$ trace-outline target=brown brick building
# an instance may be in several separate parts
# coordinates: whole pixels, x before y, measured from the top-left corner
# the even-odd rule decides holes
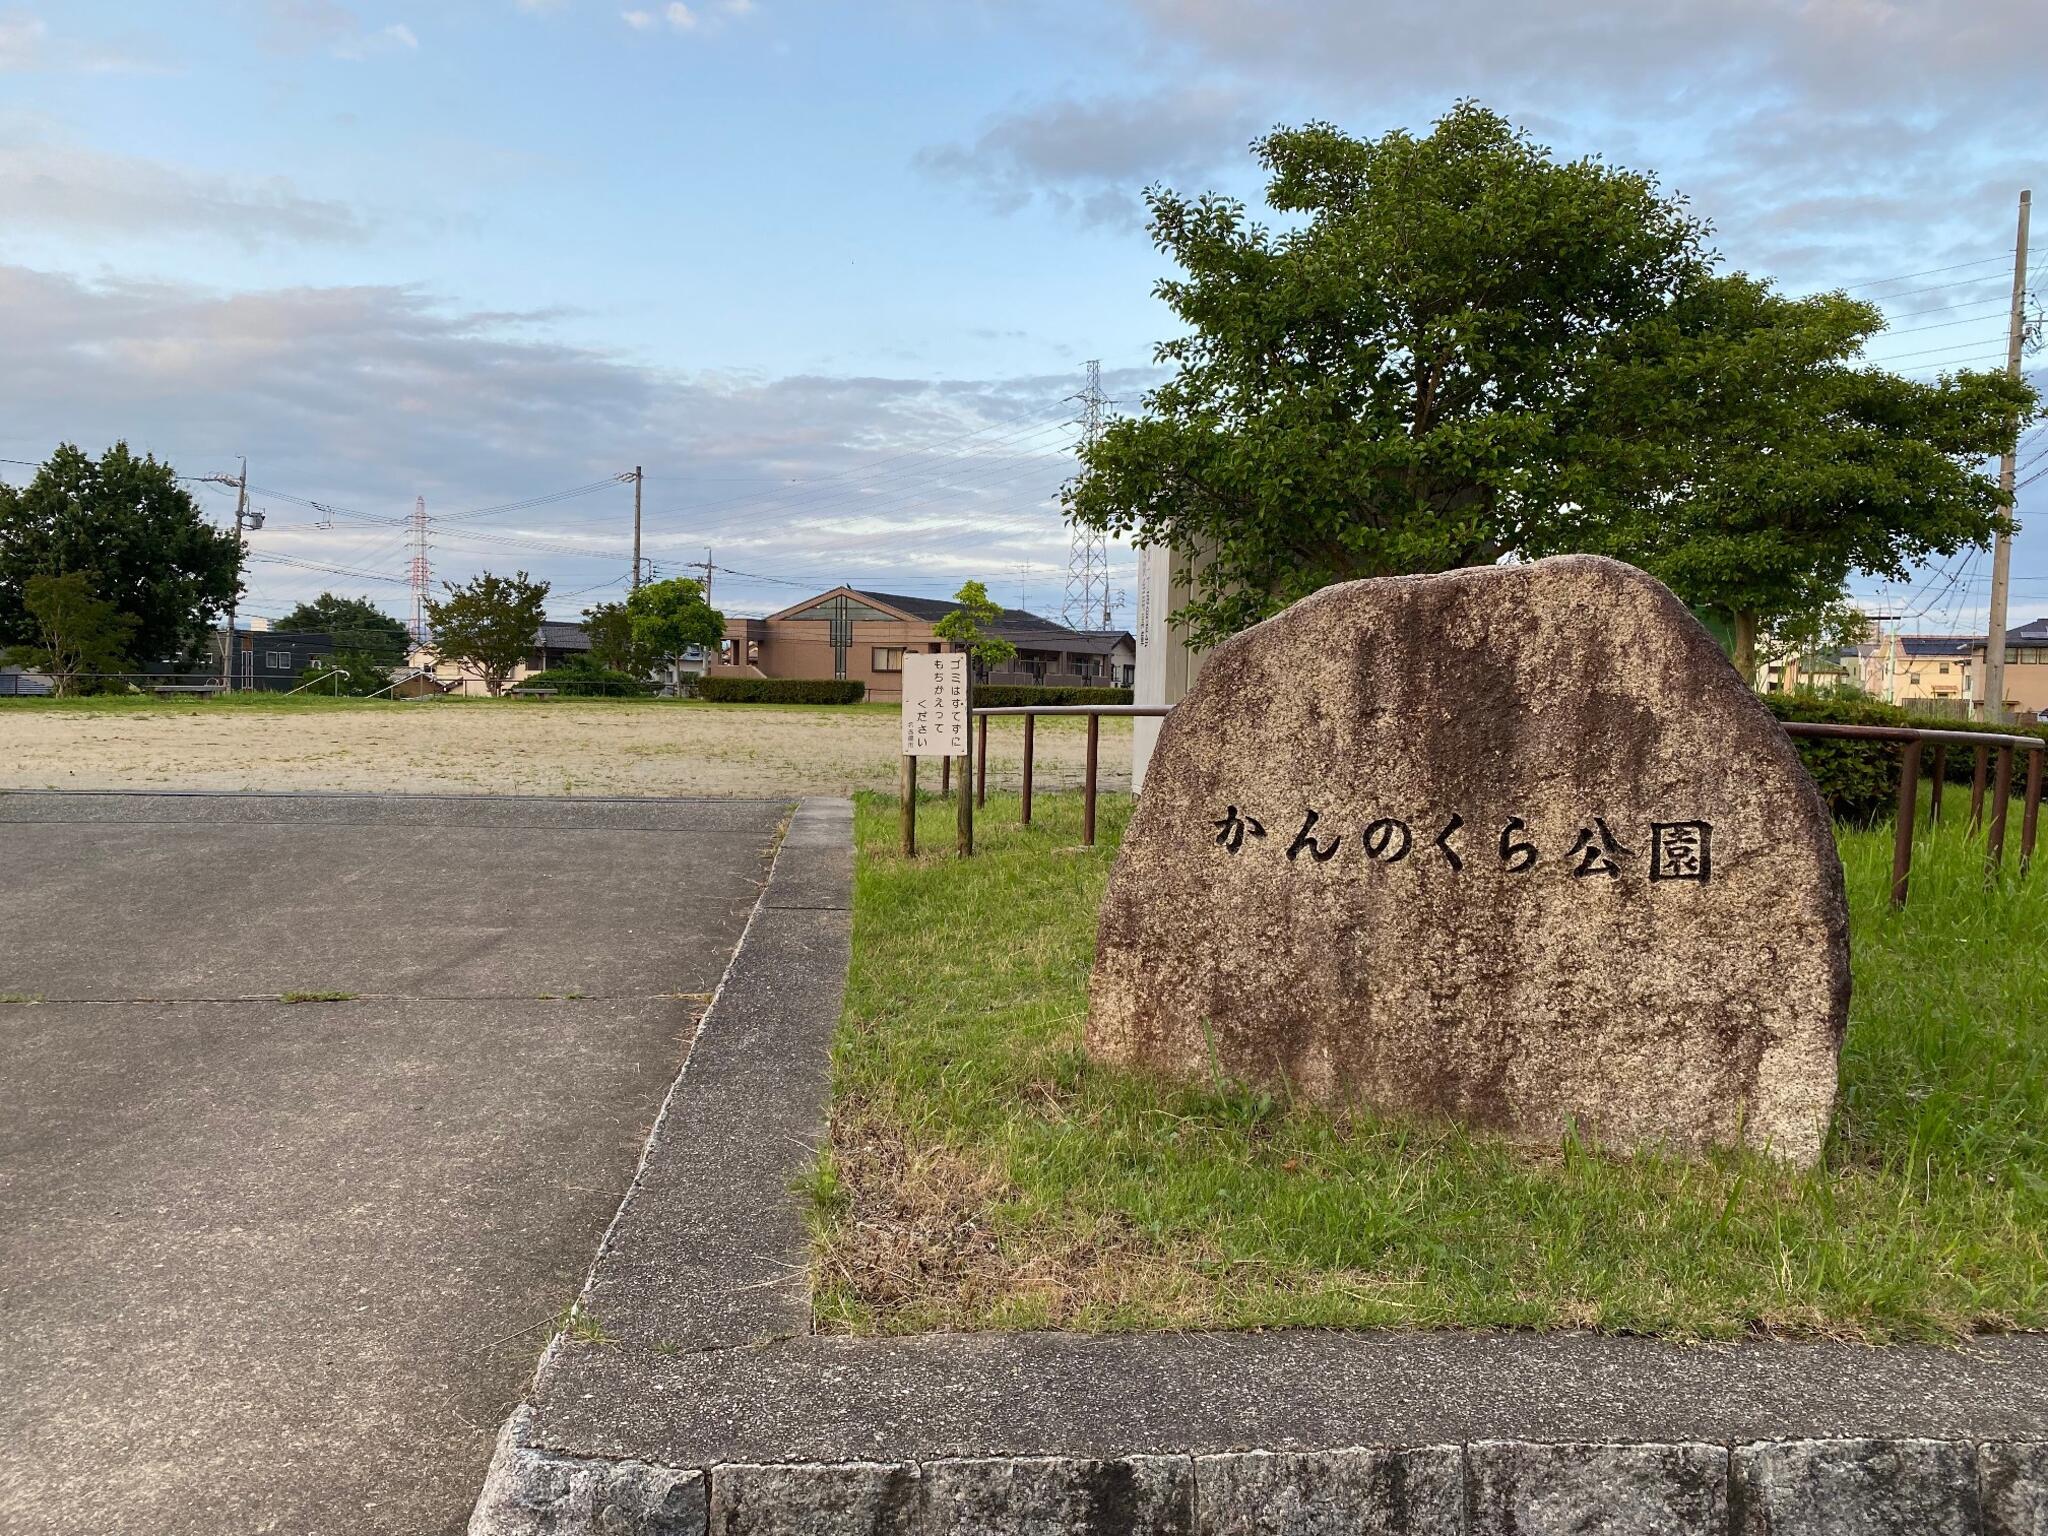
[[[728,618],[724,658],[715,672],[784,678],[847,679],[865,682],[869,699],[899,701],[905,654],[943,653],[954,648],[934,635],[934,625],[957,606],[950,600],[908,597],[841,586],[762,618]],[[1017,661],[984,679],[991,682],[1094,686],[1129,686],[1135,658],[1134,638],[1124,631],[1077,631],[1020,609],[1007,609],[988,630],[1018,647]]]

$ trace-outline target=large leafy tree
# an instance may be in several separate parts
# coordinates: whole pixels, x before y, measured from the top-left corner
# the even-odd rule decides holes
[[[276,630],[331,634],[337,651],[356,652],[389,666],[402,660],[410,646],[410,637],[404,623],[380,610],[367,598],[352,598],[325,591],[318,598],[297,605],[275,623]]]
[[[522,570],[510,578],[485,572],[460,586],[444,582],[446,598],[426,603],[434,650],[445,659],[475,670],[493,696],[503,691],[506,681],[534,648],[544,613],[548,582],[530,580]]]
[[[933,625],[934,635],[960,646],[969,653],[977,670],[984,672],[1014,659],[1018,653],[1015,645],[1000,636],[988,633],[988,627],[1000,620],[1003,610],[989,595],[984,584],[978,581],[966,581],[953,597],[957,606]]]
[[[27,584],[35,575],[90,571],[96,597],[135,621],[127,653],[142,666],[196,657],[240,585],[241,546],[233,532],[210,526],[169,465],[115,443],[96,460],[71,444],[60,445],[23,489],[0,484],[0,641],[28,641],[35,627],[26,607]]]
[[[1605,363],[1707,272],[1703,224],[1647,177],[1589,159],[1562,163],[1487,109],[1457,106],[1427,135],[1354,139],[1323,123],[1274,133],[1253,146],[1268,174],[1267,201],[1289,219],[1276,231],[1229,198],[1149,191],[1153,239],[1181,268],[1155,288],[1186,328],[1155,351],[1174,374],[1146,397],[1143,414],[1111,424],[1084,454],[1084,471],[1065,492],[1076,521],[1201,557],[1194,592],[1179,617],[1198,644],[1215,640],[1334,580],[1477,565],[1548,542],[1569,494],[1569,469],[1601,427],[1588,408]]]
[[[650,673],[660,659],[635,637],[633,619],[625,602],[597,603],[583,611],[584,627],[591,646],[590,659],[595,666],[640,677]]]
[[[706,601],[702,582],[680,577],[645,584],[630,593],[625,605],[633,645],[641,655],[671,666],[693,647],[704,647],[715,654],[726,633],[723,615]]]
[[[1753,678],[1760,644],[1779,655],[1825,641],[1856,623],[1842,596],[1852,575],[1903,581],[1915,565],[1986,541],[2009,524],[1986,459],[2011,447],[2016,433],[2037,412],[2033,387],[2002,372],[1961,372],[1926,383],[1857,364],[1854,357],[1884,323],[1877,307],[1834,292],[1795,300],[1743,273],[1705,280],[1681,297],[1658,324],[1639,330],[1595,393],[1604,430],[1583,444],[1573,516],[1552,534],[1551,548],[1607,552],[1649,569],[1696,608],[1728,617],[1738,669]]]
[[[1715,275],[1702,224],[1646,177],[1589,160],[1561,163],[1495,114],[1467,102],[1419,138],[1400,132],[1361,142],[1323,124],[1273,134],[1254,148],[1269,172],[1268,201],[1292,221],[1275,233],[1230,200],[1151,193],[1154,238],[1182,269],[1157,287],[1187,328],[1157,351],[1174,375],[1090,448],[1065,500],[1075,520],[1194,556],[1195,588],[1178,617],[1195,643],[1211,643],[1329,582],[1577,550],[1608,552],[1650,568],[1697,607],[1728,616],[1741,665],[1752,670],[1759,635],[1793,646],[1845,623],[1848,576],[1900,577],[1915,563],[1989,538],[2002,517],[1982,459],[2005,448],[2035,409],[2032,389],[1996,374],[1966,373],[1923,384],[1853,363],[1882,316],[1839,294],[1792,301],[1744,274]]]
[[[81,678],[94,673],[114,673],[124,670],[136,620],[94,594],[92,573],[72,570],[61,575],[39,574],[30,577],[24,587],[23,606],[31,627],[32,639],[0,653],[13,663],[41,670],[51,676],[59,697],[73,694]]]

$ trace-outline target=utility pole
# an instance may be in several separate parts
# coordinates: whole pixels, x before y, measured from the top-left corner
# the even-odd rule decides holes
[[[232,477],[222,474],[201,477],[204,481],[236,488],[235,532],[238,574],[246,552],[246,532],[263,527],[263,513],[249,509],[247,463],[244,456],[238,475]],[[238,578],[237,590],[230,593],[223,644],[222,691],[232,691],[234,680],[235,646],[235,624],[239,583]]]
[[[633,559],[630,589],[637,590],[641,583],[642,565],[641,548],[643,469],[637,464],[632,474],[634,486]]]
[[[1985,676],[1984,718],[1995,721],[2004,719],[2005,642],[2011,561],[2010,536],[2002,532],[1995,534]],[[2020,377],[2024,336],[2025,289],[2031,192],[2022,189],[2019,199],[2014,270],[2009,317],[2007,370],[2010,377]],[[2001,506],[2009,519],[2014,511],[2016,462],[2016,444],[2002,455],[2000,472]]]

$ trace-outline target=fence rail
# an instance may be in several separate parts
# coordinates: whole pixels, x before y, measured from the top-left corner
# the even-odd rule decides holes
[[[1891,900],[1898,907],[1907,900],[1923,748],[1933,746],[1930,822],[1940,822],[1949,746],[1966,746],[1974,752],[1970,832],[1983,828],[1987,783],[1991,789],[1992,811],[1986,838],[1986,874],[1995,874],[2003,862],[2016,752],[2027,753],[2019,865],[2022,876],[2029,871],[2035,851],[2048,743],[2036,737],[1936,728],[1855,725],[1814,722],[1781,722],[1782,728],[1794,739],[1847,739],[1894,743],[1904,748],[1896,815]],[[1161,718],[1171,713],[1171,706],[1121,705],[977,707],[973,796],[976,808],[986,804],[988,723],[991,717],[1022,717],[1023,726],[1020,822],[1031,824],[1035,721],[1038,716],[1081,717],[1088,721],[1083,788],[1083,844],[1095,845],[1100,723],[1101,718]]]
[[[2035,849],[2048,743],[2036,737],[1932,728],[1838,724],[1819,722],[1780,722],[1788,735],[1796,739],[1845,739],[1895,743],[1903,746],[1895,822],[1891,899],[1894,906],[1903,906],[1907,899],[1923,749],[1930,744],[1934,750],[1930,796],[1930,822],[1940,822],[1949,746],[1968,746],[1974,754],[1969,831],[1973,834],[1984,827],[1984,804],[1991,753],[1997,754],[1990,823],[1986,835],[1986,875],[1995,875],[2003,862],[2016,752],[2028,753],[2023,809],[2019,866],[2022,876],[2029,871]]]

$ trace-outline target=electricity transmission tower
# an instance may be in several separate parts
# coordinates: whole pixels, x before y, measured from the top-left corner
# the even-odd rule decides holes
[[[428,550],[428,520],[423,496],[416,498],[415,507],[408,521],[412,552],[409,568],[409,577],[412,599],[411,631],[415,644],[423,644],[427,637],[426,605],[430,590],[430,568]]]
[[[1072,531],[1069,562],[1061,616],[1067,627],[1083,630],[1111,628],[1112,593],[1108,573],[1107,538],[1103,532],[1076,524]],[[1100,389],[1100,360],[1086,362],[1086,386],[1075,399],[1082,405],[1083,444],[1092,447],[1102,432],[1105,406],[1110,403]]]

